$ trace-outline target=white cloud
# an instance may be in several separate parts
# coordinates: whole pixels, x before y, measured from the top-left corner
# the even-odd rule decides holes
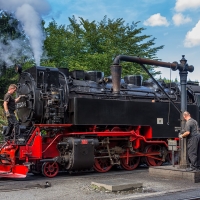
[[[158,14],[155,14],[150,17],[146,20],[145,20],[143,24],[147,26],[169,26],[169,24],[166,18],[160,15],[160,13],[156,13]]]
[[[187,32],[184,42],[184,46],[187,47],[191,48],[192,47],[196,46],[200,46],[200,33],[199,35],[200,31],[200,20],[199,20],[195,27],[190,31]]]
[[[182,12],[186,10],[189,10],[196,9],[200,8],[200,0],[176,0],[175,10],[178,12]]]
[[[174,15],[173,18],[172,18],[175,25],[178,26],[182,24],[185,24],[192,21],[193,20],[189,17],[186,17],[182,14],[180,13],[178,13]]]

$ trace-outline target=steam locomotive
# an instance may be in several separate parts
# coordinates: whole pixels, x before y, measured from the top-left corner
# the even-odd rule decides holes
[[[18,103],[16,113],[20,123],[20,132],[18,138],[13,133],[13,139],[5,142],[0,148],[0,177],[24,178],[28,172],[37,173],[41,173],[47,177],[53,177],[57,175],[60,170],[74,171],[87,170],[92,168],[99,172],[107,172],[115,165],[121,166],[127,170],[134,170],[141,162],[145,163],[149,166],[157,166],[162,165],[165,161],[170,160],[170,155],[167,141],[170,139],[178,139],[178,134],[174,128],[180,126],[180,106],[181,92],[179,83],[165,83],[161,81],[156,82],[152,79],[144,81],[141,75],[128,75],[121,78],[121,66],[117,65],[111,65],[111,76],[105,77],[103,72],[97,71],[90,71],[76,70],[70,71],[66,68],[54,68],[38,66],[33,67],[25,71],[18,67],[19,77],[17,95],[25,95]],[[187,89],[188,110],[195,119],[199,121],[200,87],[197,83],[188,82]]]

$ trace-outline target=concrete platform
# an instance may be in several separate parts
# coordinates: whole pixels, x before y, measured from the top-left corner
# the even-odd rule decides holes
[[[91,184],[96,186],[100,188],[101,187],[105,188],[106,189],[115,192],[113,191],[118,191],[129,190],[138,188],[143,187],[143,184],[141,183],[135,183],[133,179],[133,181],[126,179],[120,178],[118,179],[107,180],[103,180],[96,182],[91,182]]]
[[[162,166],[150,167],[149,170],[149,174],[156,177],[173,178],[187,179],[188,180],[194,183],[196,183],[200,182],[200,171],[192,171],[188,172],[184,169],[180,169],[178,165],[174,167],[171,165],[169,166]]]

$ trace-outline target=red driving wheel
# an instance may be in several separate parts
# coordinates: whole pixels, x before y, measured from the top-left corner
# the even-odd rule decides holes
[[[56,176],[58,174],[59,170],[59,166],[57,162],[44,162],[42,166],[42,174],[47,177],[51,178]]]
[[[121,166],[125,169],[130,171],[133,170],[138,167],[138,166],[140,162],[140,157],[138,156],[136,157],[129,157],[127,160],[127,157],[121,159]]]
[[[162,162],[160,154],[161,150],[161,146],[160,145],[156,145],[157,144],[153,145],[150,145],[146,147],[146,153],[153,154],[149,156],[147,156],[145,157],[146,161],[146,163],[150,166],[161,166],[163,164],[163,160]],[[158,155],[153,155],[156,154]]]
[[[95,158],[94,169],[99,172],[103,173],[109,171],[112,167],[111,162],[110,164],[110,159],[108,158]]]

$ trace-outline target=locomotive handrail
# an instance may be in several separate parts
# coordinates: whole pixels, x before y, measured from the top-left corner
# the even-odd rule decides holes
[[[66,84],[67,90],[67,92],[65,87],[64,90],[67,96],[67,101],[65,101],[65,108],[67,109],[69,98],[69,89],[68,84]],[[59,72],[64,78],[66,83],[68,83],[67,79],[64,73],[60,71]],[[66,100],[66,99],[65,98],[65,100]]]
[[[60,128],[66,127],[70,127],[73,125],[71,124],[34,124],[35,127],[41,127],[39,128],[47,127],[47,128],[51,127]]]

